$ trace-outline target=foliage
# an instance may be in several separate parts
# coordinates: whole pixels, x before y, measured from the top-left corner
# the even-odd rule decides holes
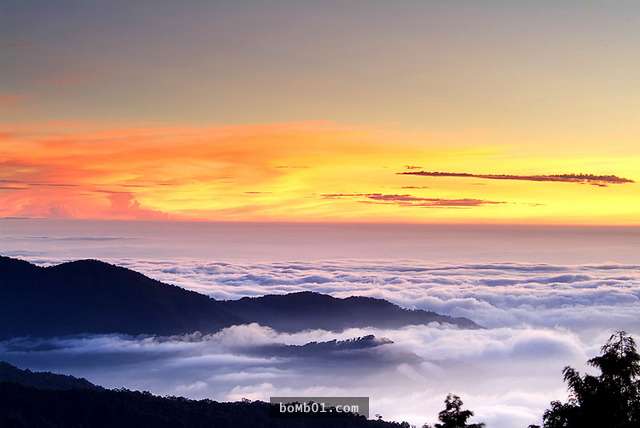
[[[563,371],[564,379],[568,386],[570,394],[569,399],[566,403],[555,401],[551,403],[551,407],[543,415],[544,428],[636,428],[640,426],[640,359],[634,339],[623,331],[618,331],[610,337],[606,344],[601,349],[601,355],[590,359],[587,363],[601,371],[599,376],[586,374],[582,375],[572,367],[566,367]]]
[[[467,420],[472,417],[474,413],[469,410],[462,410],[463,403],[459,396],[451,394],[448,394],[444,402],[446,408],[439,413],[438,417],[441,423],[436,423],[434,428],[482,428],[486,425],[484,423],[474,424],[467,424]],[[425,424],[422,428],[431,428],[430,426]]]

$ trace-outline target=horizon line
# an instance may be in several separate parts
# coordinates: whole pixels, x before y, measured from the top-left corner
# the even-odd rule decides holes
[[[137,223],[160,224],[164,223],[181,224],[204,224],[235,225],[263,225],[320,226],[352,226],[356,225],[373,226],[464,226],[470,227],[474,226],[532,227],[564,227],[587,228],[640,228],[640,223],[567,223],[555,222],[551,223],[539,222],[425,222],[365,221],[302,221],[280,220],[225,220],[191,219],[187,220],[175,219],[119,219],[97,218],[61,218],[39,217],[21,217],[10,216],[6,217],[0,217],[0,221],[17,221],[84,222],[127,223]]]

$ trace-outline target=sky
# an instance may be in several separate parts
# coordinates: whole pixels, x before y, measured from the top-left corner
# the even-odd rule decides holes
[[[7,1],[0,8],[0,217],[72,219],[279,222],[444,223],[631,225],[640,224],[640,145],[640,108],[639,83],[640,5],[633,1],[600,2],[590,1],[412,1],[234,2],[102,1]]]

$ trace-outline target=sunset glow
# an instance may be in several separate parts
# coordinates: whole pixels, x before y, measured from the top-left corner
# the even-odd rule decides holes
[[[269,7],[214,3],[182,9],[171,3],[133,6],[126,11],[107,2],[72,8],[70,15],[55,7],[32,8],[17,2],[0,26],[2,41],[0,108],[0,217],[223,221],[610,224],[640,224],[640,163],[637,79],[640,63],[634,53],[639,40],[629,13],[604,7],[574,8],[567,4],[546,8],[531,4],[511,7],[488,1],[481,7],[472,5],[380,4],[362,11],[349,4]],[[494,177],[582,176],[615,176],[615,181],[498,179]],[[465,35],[450,32],[450,28],[467,28]],[[297,16],[315,17],[302,23]]]
[[[594,153],[572,158],[557,158],[549,147],[524,158],[514,146],[485,144],[466,144],[473,136],[441,137],[424,133],[313,123],[203,127],[162,127],[128,128],[87,126],[76,124],[53,124],[3,127],[0,214],[4,217],[39,217],[101,219],[284,221],[445,222],[514,222],[620,224],[636,223],[640,209],[639,177],[634,170],[639,160],[633,156],[608,157]],[[616,181],[592,183],[578,180],[496,179],[486,175],[567,175],[580,173],[606,177],[615,172]],[[464,171],[472,176],[455,176],[459,173],[427,175],[425,170]]]

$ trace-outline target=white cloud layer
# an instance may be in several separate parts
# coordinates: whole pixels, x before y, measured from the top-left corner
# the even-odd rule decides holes
[[[211,397],[218,400],[267,399],[272,395],[363,395],[371,397],[372,411],[388,418],[420,423],[433,420],[447,392],[459,393],[478,416],[494,427],[524,426],[537,420],[546,404],[552,399],[564,396],[559,372],[566,363],[581,365],[594,347],[566,329],[502,328],[470,331],[430,326],[412,326],[397,330],[351,329],[338,334],[319,330],[290,334],[282,334],[256,324],[233,327],[212,335],[190,335],[164,338],[109,335],[41,340],[27,339],[13,340],[0,343],[0,358],[31,369],[59,371],[85,377],[94,382],[107,386],[150,390],[160,394],[178,394],[195,398]],[[394,341],[370,348],[314,354],[292,352],[282,356],[274,356],[273,346],[298,345],[310,342],[359,337],[369,334]]]
[[[386,418],[409,421],[416,424],[433,421],[447,392],[456,392],[489,428],[523,427],[538,422],[549,401],[567,396],[560,374],[566,364],[584,370],[584,362],[594,354],[614,329],[623,329],[640,336],[640,266],[616,264],[563,265],[516,263],[431,264],[409,261],[343,261],[247,263],[226,263],[187,259],[174,261],[113,259],[119,263],[155,278],[222,299],[311,290],[338,296],[361,295],[384,298],[405,307],[426,309],[452,315],[468,317],[489,328],[471,331],[433,326],[412,326],[397,330],[353,329],[338,333],[316,330],[287,335],[255,324],[229,328],[213,335],[190,335],[171,338],[107,336],[65,338],[43,341],[16,340],[0,343],[0,357],[28,368],[58,371],[83,376],[105,386],[147,389],[160,394],[178,394],[196,398],[209,397],[220,400],[267,399],[271,395],[371,395],[372,413],[380,413]],[[287,353],[273,351],[291,345],[358,337],[370,334],[394,341],[356,350],[301,353],[291,347]],[[58,262],[47,258],[32,259],[43,264]]]
[[[163,281],[176,284],[221,299],[236,299],[242,297],[310,290],[341,297],[356,295],[384,298],[403,307],[425,309],[456,316],[465,316],[487,327],[502,327],[522,325],[569,328],[591,336],[594,330],[623,328],[632,331],[640,329],[640,319],[636,313],[640,305],[640,266],[625,264],[556,265],[546,264],[508,263],[433,265],[408,261],[324,261],[314,262],[233,264],[229,263],[209,263],[191,259],[178,262],[146,261],[123,261],[127,266]]]

